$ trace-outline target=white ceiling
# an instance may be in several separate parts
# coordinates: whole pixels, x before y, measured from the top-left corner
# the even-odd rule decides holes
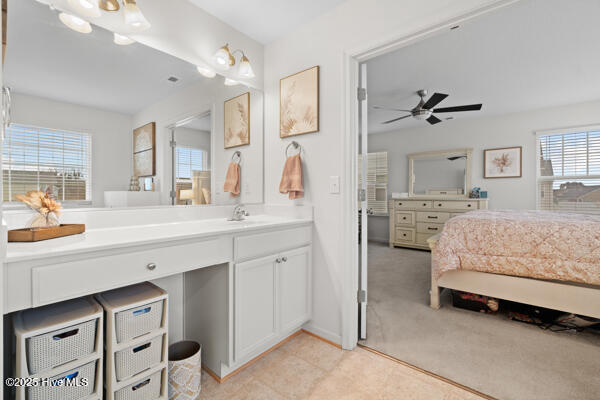
[[[248,36],[263,44],[269,43],[283,36],[288,32],[296,28],[331,9],[346,0],[217,0],[188,0],[192,3]]]
[[[211,130],[211,118],[210,113],[206,115],[198,118],[195,118],[184,124],[183,127],[200,131],[206,131],[210,132]]]
[[[193,65],[174,57],[138,43],[127,46],[119,46],[113,43],[112,33],[96,26],[91,34],[82,34],[69,29],[60,22],[55,11],[51,11],[49,7],[32,0],[9,0],[8,15],[8,41],[4,71],[4,84],[17,92],[128,114],[132,114],[195,82],[211,82],[200,76]],[[171,75],[180,79],[175,84],[167,80]]]
[[[515,4],[478,18],[446,32],[392,53],[367,61],[369,105],[386,105],[394,108],[409,109],[417,105],[419,99],[415,92],[419,89],[428,89],[430,95],[437,91],[451,95],[437,106],[440,107],[477,103],[483,103],[482,111],[477,111],[438,115],[458,120],[577,103],[600,99],[600,54],[598,50],[600,0],[521,0]],[[418,126],[429,123],[409,118],[385,126],[380,123],[405,114],[369,109],[369,132],[374,133]],[[434,126],[441,129],[453,121],[445,121]]]

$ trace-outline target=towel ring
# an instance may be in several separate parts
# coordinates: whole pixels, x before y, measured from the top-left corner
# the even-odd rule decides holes
[[[241,161],[241,152],[239,151],[235,151],[232,156],[231,161],[233,162],[237,162],[239,164]],[[237,161],[234,160],[237,155],[238,159]]]
[[[293,141],[287,145],[285,152],[286,157],[289,157],[288,152],[288,151],[291,145],[292,146],[294,147],[294,149],[298,149],[300,153],[302,151],[302,147],[301,146],[298,142],[294,141]]]

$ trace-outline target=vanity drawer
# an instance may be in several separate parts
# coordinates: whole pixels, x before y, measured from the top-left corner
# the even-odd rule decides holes
[[[433,208],[440,209],[445,209],[466,210],[473,210],[477,209],[477,201],[434,201]]]
[[[414,242],[415,233],[414,229],[404,228],[396,228],[395,233],[395,242],[412,243]]]
[[[415,213],[411,211],[406,211],[402,212],[395,212],[395,224],[398,225],[414,225],[415,221]]]
[[[219,264],[231,261],[231,239],[224,237],[180,245],[157,247],[146,250],[93,258],[86,258],[79,260],[36,267],[32,269],[32,299],[34,307],[59,301],[70,298],[91,294],[118,287],[150,280],[202,267]]]
[[[433,235],[434,234],[440,233],[443,229],[443,224],[431,223],[422,222],[418,222],[417,225],[417,233],[425,233]]]
[[[245,236],[239,236],[234,239],[234,260],[251,259],[276,253],[280,251],[302,247],[311,243],[312,231],[312,226],[299,227],[299,228],[280,230],[258,234],[254,234]]]
[[[417,212],[417,222],[428,222],[443,223],[447,221],[450,217],[450,213],[440,212]]]
[[[432,203],[432,201],[427,200],[423,201],[415,200],[399,200],[401,201],[396,201],[395,208],[398,209],[428,209],[433,208]]]

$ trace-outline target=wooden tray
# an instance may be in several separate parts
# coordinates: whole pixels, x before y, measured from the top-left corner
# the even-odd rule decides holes
[[[33,242],[50,239],[71,235],[78,234],[85,232],[85,224],[61,224],[60,226],[45,228],[30,228],[11,230],[8,231],[8,242]]]

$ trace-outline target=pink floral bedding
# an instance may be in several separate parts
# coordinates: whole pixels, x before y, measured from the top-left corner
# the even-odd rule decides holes
[[[600,216],[536,211],[482,211],[471,212],[454,217],[447,222],[432,256],[434,272],[436,279],[446,272],[457,269],[462,269],[516,276],[585,283],[600,286]]]

